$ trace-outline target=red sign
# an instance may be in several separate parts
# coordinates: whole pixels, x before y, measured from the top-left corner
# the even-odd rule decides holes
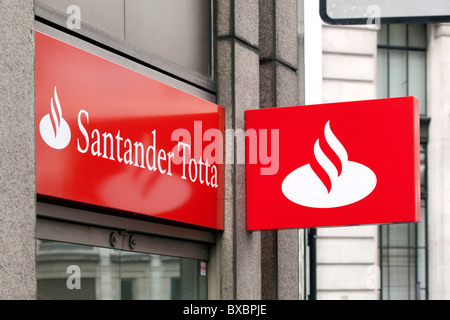
[[[418,222],[420,218],[420,187],[419,102],[415,97],[398,98],[307,106],[252,110],[246,112],[246,125],[247,147],[246,151],[247,199],[247,230],[293,228],[410,222]]]
[[[36,31],[36,129],[37,191],[38,195],[91,205],[216,229],[223,229],[223,199],[224,159],[223,154],[224,110],[219,106],[181,91]]]

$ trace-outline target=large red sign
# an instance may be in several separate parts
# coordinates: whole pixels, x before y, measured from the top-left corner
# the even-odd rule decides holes
[[[246,157],[247,193],[247,230],[293,228],[410,222],[418,222],[420,218],[420,188],[419,101],[413,97],[399,98],[306,106],[252,110],[246,112],[247,153]]]
[[[224,111],[222,107],[191,95],[36,31],[36,129],[37,195],[113,209],[133,214],[149,216],[215,229],[223,229],[223,199],[224,159],[223,155]]]

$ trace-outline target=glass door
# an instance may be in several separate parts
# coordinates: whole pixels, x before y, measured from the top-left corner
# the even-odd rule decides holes
[[[184,241],[174,242],[168,239],[80,225],[80,226],[65,222],[40,219],[38,234],[36,263],[37,273],[37,299],[50,300],[54,299],[63,300],[67,299],[74,300],[80,299],[87,300],[188,300],[207,299],[207,275],[206,271],[207,261],[201,250],[196,253],[196,243],[191,244]],[[184,254],[174,255],[180,249]],[[61,242],[51,238],[63,238]],[[74,241],[66,241],[71,237]],[[102,242],[98,246],[95,242]]]

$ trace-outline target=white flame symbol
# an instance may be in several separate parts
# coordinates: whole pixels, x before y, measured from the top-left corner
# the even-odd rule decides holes
[[[62,149],[66,147],[69,143],[71,138],[71,134],[70,129],[66,121],[62,116],[62,111],[59,99],[57,94],[57,90],[55,85],[54,92],[54,97],[51,98],[51,104],[50,102],[51,110],[51,115],[49,114],[45,115],[42,119],[40,123],[40,132],[41,136],[46,143],[51,147],[55,149]],[[56,105],[56,111],[55,108],[55,103]]]
[[[318,176],[310,163],[297,169],[290,173],[284,180],[282,184],[282,192],[288,199],[297,204],[304,206],[316,208],[331,208],[345,206],[360,201],[369,195],[374,189],[377,183],[377,178],[373,171],[364,165],[355,162],[349,161],[347,151],[331,130],[329,120],[324,129],[326,141],[336,156],[333,162],[324,152],[320,146],[319,138],[315,143],[314,148],[314,155],[320,168],[327,174]]]

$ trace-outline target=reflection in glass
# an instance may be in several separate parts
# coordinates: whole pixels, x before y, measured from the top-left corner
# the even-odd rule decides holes
[[[426,111],[427,98],[426,93],[426,72],[427,48],[426,25],[422,24],[413,24],[409,25],[382,25],[378,33],[378,53],[377,78],[378,98],[387,98],[409,96],[414,96],[418,98],[420,103],[420,114],[425,115]]]
[[[135,252],[50,241],[37,240],[37,285],[38,299],[53,300],[77,299],[88,300],[151,300],[206,299],[206,277],[200,276],[199,260]],[[80,272],[73,272],[71,266],[76,266]]]
[[[426,85],[424,85],[426,78],[426,52],[420,51],[411,51],[408,55],[408,94],[417,97],[421,103],[420,104],[420,113],[425,115],[426,95]]]
[[[406,29],[406,25],[402,24],[391,24],[393,25],[389,25],[389,45],[392,46],[400,46],[405,47],[407,43],[406,40],[407,40]]]
[[[211,36],[212,32],[211,19],[211,1],[199,0],[173,0],[169,1],[153,0],[135,0],[131,1],[117,0],[36,0],[37,4],[45,9],[47,15],[43,17],[74,31],[83,33],[88,30],[94,33],[94,37],[108,37],[131,48],[129,54],[133,55],[135,49],[142,50],[146,53],[150,53],[177,64],[187,69],[204,75],[211,76],[211,63],[212,47]],[[71,20],[75,17],[80,20],[80,26],[72,29]],[[71,5],[80,8],[78,12],[73,13]]]
[[[403,97],[408,95],[407,69],[407,56],[406,51],[400,50],[391,50],[389,60],[389,97]]]
[[[408,27],[408,45],[409,47],[420,48],[426,49],[427,45],[427,41],[426,28],[423,24],[409,24]]]
[[[377,85],[378,95],[377,93],[378,98],[382,99],[387,98],[389,97],[389,93],[388,84],[389,84],[388,77],[388,50],[384,49],[379,49],[378,51],[378,55],[377,60],[378,58],[377,67],[378,81]]]

